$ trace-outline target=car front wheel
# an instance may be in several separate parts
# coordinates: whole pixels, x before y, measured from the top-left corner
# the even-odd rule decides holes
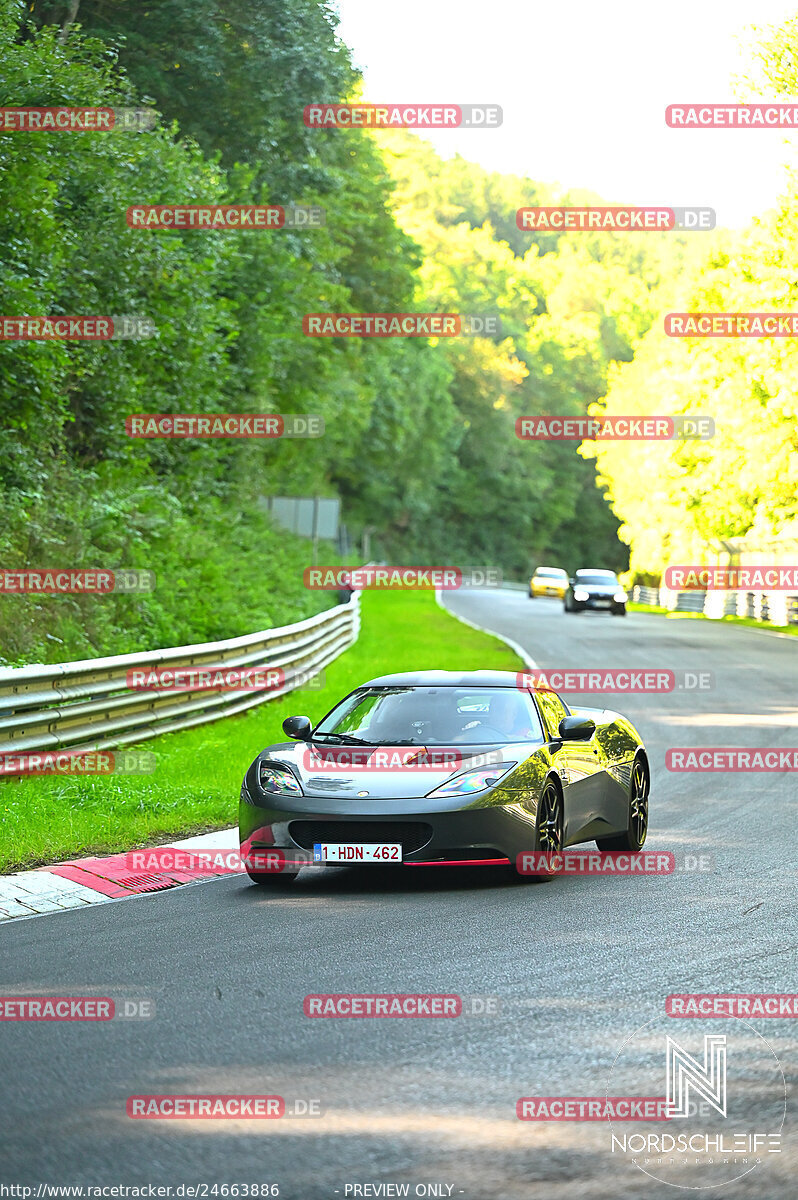
[[[539,799],[535,826],[534,849],[537,855],[548,855],[557,856],[562,854],[563,845],[564,812],[562,794],[554,781],[550,778],[546,783]],[[557,868],[551,871],[544,870],[546,863],[539,863],[541,869],[529,874],[516,868],[517,873],[524,878],[536,879],[540,881],[552,878],[557,872]]]
[[[267,887],[289,882],[299,874],[299,866],[284,868],[284,861],[287,857],[291,857],[291,851],[257,849],[250,852],[250,856],[243,861],[246,872],[253,883]],[[270,865],[272,869],[258,869]]]

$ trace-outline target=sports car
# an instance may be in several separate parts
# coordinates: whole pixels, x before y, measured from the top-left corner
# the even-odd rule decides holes
[[[577,570],[570,582],[564,598],[564,609],[566,613],[583,611],[589,609],[610,611],[614,615],[626,615],[627,594],[621,585],[615,573],[607,570],[589,569]]]
[[[567,572],[560,568],[538,567],[530,580],[529,589],[529,598],[535,598],[539,596],[554,596],[563,599],[569,583]]]
[[[568,846],[595,840],[601,850],[640,850],[647,836],[650,765],[640,734],[624,716],[610,710],[570,707],[560,696],[521,673],[482,670],[470,672],[426,671],[377,677],[354,689],[314,726],[307,716],[291,716],[282,723],[289,740],[266,747],[248,768],[240,790],[239,825],[242,859],[251,878],[262,885],[297,873],[304,864],[369,863],[416,865],[518,864],[518,856],[533,850],[556,854]]]

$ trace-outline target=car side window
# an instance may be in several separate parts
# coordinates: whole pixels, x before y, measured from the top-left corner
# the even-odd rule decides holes
[[[543,717],[549,740],[556,739],[559,735],[559,724],[562,718],[570,714],[558,695],[552,691],[538,690],[535,694],[536,701]]]

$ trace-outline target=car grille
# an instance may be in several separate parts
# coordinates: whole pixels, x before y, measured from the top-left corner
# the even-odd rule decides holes
[[[418,822],[372,822],[349,820],[334,821],[291,821],[288,826],[289,835],[302,848],[312,850],[314,844],[322,842],[335,843],[343,842],[360,843],[401,843],[403,855],[413,853],[431,841],[433,830],[429,824]]]

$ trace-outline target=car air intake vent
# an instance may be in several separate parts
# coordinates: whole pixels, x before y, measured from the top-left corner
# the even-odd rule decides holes
[[[619,782],[624,789],[628,789],[631,783],[632,767],[632,763],[619,763],[613,765],[608,768],[608,772]]]
[[[430,841],[433,831],[429,824],[418,822],[376,822],[342,820],[338,821],[291,821],[288,826],[289,835],[299,846],[312,851],[314,843],[401,843],[403,855],[414,853]]]

